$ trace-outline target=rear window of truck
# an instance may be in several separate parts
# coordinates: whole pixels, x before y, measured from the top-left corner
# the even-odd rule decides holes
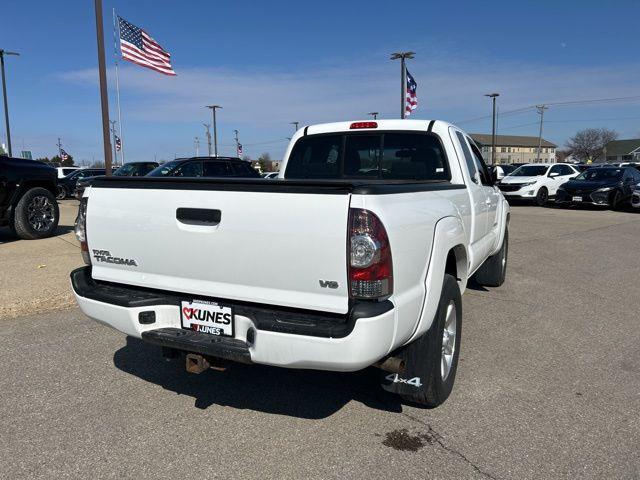
[[[357,133],[318,135],[311,135],[300,138],[293,147],[286,169],[285,178],[296,179],[337,179],[341,178],[368,179],[449,181],[451,177],[443,147],[438,137],[434,134],[399,132],[361,134]]]

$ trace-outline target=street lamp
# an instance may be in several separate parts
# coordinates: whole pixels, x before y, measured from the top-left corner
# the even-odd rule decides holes
[[[295,122],[290,122],[291,125],[294,125],[294,133],[297,132],[299,123],[298,121],[293,121]]]
[[[496,138],[496,98],[501,94],[497,93],[491,93],[483,95],[492,99],[492,146],[491,161],[491,165],[495,165]]]
[[[374,120],[378,118],[377,117],[379,114],[379,112],[371,112],[367,113],[367,115],[371,115],[372,116]]]
[[[400,59],[401,69],[401,100],[400,105],[401,119],[405,119],[406,89],[406,71],[405,60],[414,58],[415,52],[407,51],[409,52],[396,52],[392,53],[390,59],[393,60]]]
[[[9,119],[6,86],[5,70],[4,55],[10,55],[19,56],[20,54],[16,52],[7,51],[0,48],[0,59],[1,69],[2,83],[3,93],[4,109],[7,141],[8,153],[11,158],[12,154],[12,150]]]
[[[216,114],[216,110],[218,109],[222,109],[222,107],[218,105],[207,105],[206,108],[210,108],[212,111],[213,126],[214,134],[214,156],[216,157],[218,156],[217,141],[217,133]]]

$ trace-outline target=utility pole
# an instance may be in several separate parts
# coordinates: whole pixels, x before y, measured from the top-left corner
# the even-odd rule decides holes
[[[496,164],[495,160],[496,146],[496,98],[501,94],[497,93],[492,93],[490,94],[485,94],[485,97],[488,97],[492,99],[492,143],[491,162],[491,166]]]
[[[400,108],[400,118],[405,120],[406,96],[406,59],[410,59],[414,58],[415,52],[409,52],[396,52],[392,53],[390,58],[393,60],[400,59],[401,71],[401,85]]]
[[[299,122],[297,121],[293,121],[295,122],[290,122],[290,124],[294,126],[294,133],[297,132],[299,124]]]
[[[111,127],[111,131],[113,143],[113,150],[114,160],[117,166],[117,160],[116,139],[116,127],[117,121],[113,120],[115,121],[110,121]]]
[[[537,163],[541,163],[541,146],[543,126],[544,110],[548,109],[549,107],[543,104],[541,105],[536,106],[537,112],[540,116],[540,121],[539,134],[537,152]]]
[[[217,131],[216,114],[216,110],[218,109],[222,109],[222,107],[218,105],[209,105],[205,108],[210,108],[212,111],[213,126],[214,134],[214,156],[216,157],[218,156],[217,141]]]
[[[8,153],[9,156],[12,157],[12,149],[9,120],[8,105],[6,87],[5,67],[4,58],[5,55],[10,55],[19,56],[19,53],[7,51],[0,48],[0,59],[2,79],[3,96],[4,106],[5,121],[7,141]]]
[[[199,137],[196,136],[194,139],[195,155],[197,158],[199,155]]]
[[[95,10],[96,29],[99,73],[100,92],[102,116],[103,144],[105,168],[107,177],[111,175],[112,158],[111,153],[109,125],[109,114],[108,91],[106,73],[105,54],[103,24],[102,0],[94,0]]]
[[[62,147],[61,140],[58,136],[58,141],[56,145],[57,145],[59,151],[59,155],[58,155],[61,160],[62,158]]]
[[[206,130],[206,134],[208,147],[208,155],[211,156],[212,156],[212,149],[211,136],[210,129],[211,125],[206,123],[202,125],[204,125]]]
[[[378,118],[377,117],[379,114],[379,112],[371,112],[367,113],[367,115],[371,115],[372,116],[374,120]]]
[[[235,136],[236,150],[236,156],[240,157],[239,156],[239,141],[238,134],[239,132],[236,128],[234,131]]]

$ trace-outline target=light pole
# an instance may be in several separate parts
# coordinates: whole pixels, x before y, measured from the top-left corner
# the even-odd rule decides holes
[[[221,109],[222,107],[218,105],[209,105],[205,108],[210,108],[212,111],[213,126],[214,134],[214,156],[216,157],[218,156],[217,141],[217,130],[216,115],[216,111],[217,109]]]
[[[408,51],[410,52],[396,52],[392,53],[390,58],[393,60],[400,59],[401,69],[401,86],[400,107],[401,119],[405,119],[406,97],[406,67],[405,63],[406,59],[410,59],[414,58],[415,52]]]
[[[239,156],[239,141],[238,134],[239,132],[236,128],[234,131],[236,147],[236,156],[240,157]]]
[[[297,132],[299,123],[298,121],[293,121],[295,122],[290,122],[291,125],[294,125],[294,133]]]
[[[491,161],[491,165],[495,165],[496,138],[496,98],[501,94],[497,93],[491,93],[489,94],[485,94],[485,97],[488,97],[492,99],[492,144]]]
[[[195,157],[199,157],[199,145],[200,141],[198,136],[194,137]]]
[[[544,110],[549,108],[547,106],[543,104],[544,105],[540,105],[536,106],[537,112],[540,116],[539,136],[538,140],[537,155],[537,163],[541,162],[540,154],[541,156],[541,145],[543,126]]]
[[[211,136],[210,129],[211,125],[205,123],[203,124],[206,130],[206,134],[208,147],[208,155],[212,157],[212,149]]]
[[[3,97],[4,105],[5,122],[6,128],[7,141],[8,153],[11,158],[12,154],[12,150],[9,119],[6,86],[5,70],[4,55],[10,55],[19,56],[19,53],[7,51],[0,48],[0,59],[2,78]]]
[[[113,120],[113,121],[110,120],[111,127],[111,131],[113,143],[113,148],[114,162],[116,166],[117,164],[117,156],[116,135],[116,127],[117,121]]]
[[[374,120],[378,118],[377,117],[379,114],[379,112],[371,112],[367,113],[367,115],[371,115],[372,116]]]

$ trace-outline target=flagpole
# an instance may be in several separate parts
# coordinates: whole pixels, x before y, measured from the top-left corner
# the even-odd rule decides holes
[[[95,10],[97,50],[98,56],[98,66],[100,89],[100,98],[102,118],[103,144],[104,159],[107,176],[111,175],[112,156],[110,143],[109,120],[108,86],[106,73],[104,41],[102,0],[94,0]]]
[[[121,165],[125,164],[124,163],[124,143],[122,133],[122,128],[121,113],[120,100],[119,79],[118,56],[118,46],[117,40],[119,37],[119,26],[117,27],[118,31],[118,35],[116,35],[116,17],[115,8],[113,8],[113,26],[114,48],[115,76],[116,74],[116,97],[117,101],[118,121],[118,127],[120,142],[120,155]]]
[[[406,57],[402,56],[401,61],[401,94],[400,99],[401,119],[405,119],[406,99],[406,73],[405,58]]]
[[[118,122],[114,121],[110,121],[111,125],[111,130],[113,142],[113,153],[115,158],[117,158],[117,154],[116,135],[116,131],[115,124]]]
[[[395,60],[400,59],[400,63],[401,73],[400,77],[401,83],[400,111],[400,118],[405,120],[406,100],[406,83],[407,79],[406,74],[406,64],[405,60],[414,58],[415,52],[396,52],[391,54],[391,60]]]

